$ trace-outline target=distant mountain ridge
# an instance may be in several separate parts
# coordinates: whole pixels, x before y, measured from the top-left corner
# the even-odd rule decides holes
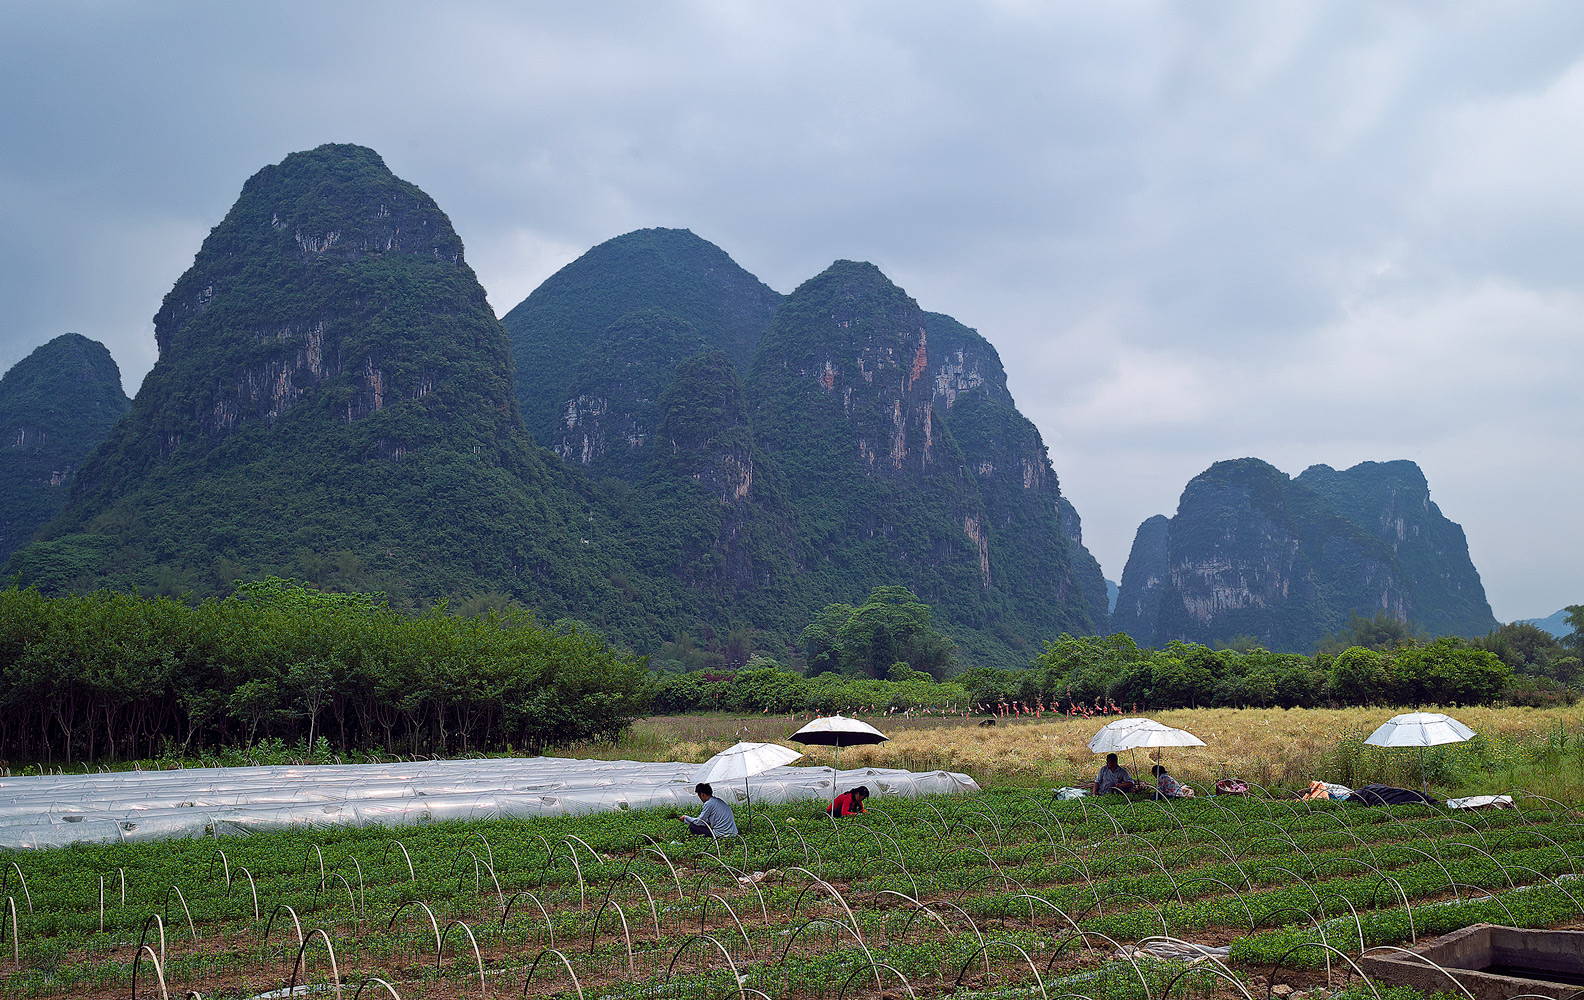
[[[1174,517],[1154,516],[1140,525],[1124,572],[1112,624],[1146,646],[1179,639],[1210,643],[1250,635],[1274,650],[1309,652],[1319,639],[1339,629],[1355,613],[1366,617],[1382,611],[1435,635],[1481,635],[1497,627],[1460,526],[1445,518],[1431,499],[1423,474],[1413,462],[1362,463],[1342,472],[1317,464],[1293,480],[1258,458],[1219,462],[1187,484]]]
[[[996,351],[979,334],[943,314],[926,313],[871,264],[840,261],[784,298],[769,290],[719,250],[686,230],[641,230],[603,243],[550,279],[507,315],[519,371],[535,368],[539,410],[560,414],[544,441],[568,463],[595,478],[634,482],[640,504],[664,481],[655,477],[655,406],[689,348],[731,354],[719,317],[733,317],[736,343],[745,343],[754,322],[762,322],[743,389],[752,414],[744,429],[754,444],[756,481],[743,483],[735,508],[770,533],[752,545],[721,541],[731,566],[762,546],[764,586],[735,590],[738,606],[757,608],[750,621],[806,619],[825,603],[860,599],[872,586],[903,582],[937,605],[969,652],[1002,663],[1026,662],[1029,649],[1048,632],[1102,630],[1108,617],[1103,578],[1081,541],[1081,523],[1061,493],[1037,430],[1015,409]],[[620,327],[645,330],[620,352],[600,349]],[[602,312],[584,306],[589,289],[622,289]],[[543,364],[541,358],[558,350],[578,353],[578,367]],[[730,301],[705,308],[710,295]]]
[[[1518,620],[1515,624],[1531,624],[1536,626],[1557,638],[1562,638],[1572,634],[1573,629],[1567,620],[1568,616],[1568,611],[1564,608],[1544,618]]]
[[[681,635],[754,627],[792,638],[826,602],[860,601],[874,585],[906,584],[931,603],[972,664],[1022,665],[1056,633],[1101,631],[1107,618],[1104,582],[1033,426],[1014,407],[996,351],[972,329],[921,308],[871,264],[840,262],[783,297],[688,230],[643,230],[602,243],[546,281],[501,321],[494,319],[447,216],[366,147],[330,145],[288,156],[251,177],[154,317],[160,356],[125,416],[85,461],[63,510],[8,568],[51,592],[106,585],[155,593],[226,593],[237,580],[278,573],[332,589],[386,591],[398,605],[519,599],[549,618],[578,617],[645,652]]]
[[[0,377],[0,562],[31,539],[32,534],[55,517],[65,505],[74,476],[92,449],[100,443],[131,405],[122,388],[119,369],[103,344],[70,332],[41,345]]]

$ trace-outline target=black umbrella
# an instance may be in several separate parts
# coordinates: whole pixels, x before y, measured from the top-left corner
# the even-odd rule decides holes
[[[839,750],[844,746],[877,744],[890,739],[871,726],[858,720],[837,715],[814,720],[791,736],[790,740],[807,745],[828,745],[836,748],[836,763],[833,767],[833,805],[836,794],[836,771],[839,764]]]

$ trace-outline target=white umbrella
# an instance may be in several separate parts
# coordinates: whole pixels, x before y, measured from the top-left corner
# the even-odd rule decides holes
[[[803,756],[801,752],[778,744],[757,742],[740,742],[717,754],[699,766],[693,776],[695,782],[710,783],[743,779],[778,766],[787,764]]]
[[[758,742],[740,742],[714,756],[699,766],[692,775],[695,783],[713,783],[743,779],[750,809],[750,827],[752,823],[751,800],[747,779],[751,776],[791,762],[803,756],[801,752],[777,744]]]
[[[823,745],[836,747],[836,761],[832,773],[833,803],[836,795],[836,771],[839,764],[839,751],[842,746],[879,744],[890,739],[873,727],[861,721],[838,715],[813,720],[790,737],[793,741],[808,745]]]
[[[1167,726],[1154,720],[1145,718],[1125,718],[1116,720],[1102,727],[1089,742],[1088,747],[1096,754],[1143,748],[1205,746],[1203,741],[1185,730]],[[1132,778],[1138,781],[1136,773]],[[1137,769],[1136,758],[1133,762]]]
[[[1103,727],[1089,742],[1088,747],[1096,754],[1143,748],[1206,746],[1204,742],[1187,731],[1171,727],[1147,718],[1127,718],[1114,721]]]
[[[1376,729],[1364,742],[1368,744],[1384,747],[1419,747],[1421,760],[1421,778],[1427,798],[1428,791],[1423,752],[1426,747],[1467,741],[1475,735],[1474,731],[1455,719],[1442,713],[1428,713],[1416,712],[1395,716]]]

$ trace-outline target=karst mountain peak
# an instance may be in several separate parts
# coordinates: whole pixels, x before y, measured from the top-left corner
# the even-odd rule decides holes
[[[1021,666],[1060,633],[1106,634],[1114,623],[1148,644],[1176,637],[1219,639],[1227,628],[1298,649],[1351,610],[1381,607],[1435,631],[1469,633],[1491,619],[1460,528],[1442,516],[1413,462],[1367,463],[1340,471],[1318,464],[1294,479],[1253,458],[1218,464],[1188,485],[1176,516],[1143,524],[1111,618],[1106,583],[1036,427],[1018,410],[994,345],[976,329],[922,305],[871,262],[839,259],[783,296],[689,229],[639,229],[591,247],[497,321],[446,212],[367,147],[334,143],[292,154],[252,175],[153,317],[159,358],[128,409],[107,351],[80,337],[51,341],[0,381],[8,460],[26,473],[50,503],[3,525],[11,572],[51,593],[106,586],[175,595],[228,594],[238,581],[278,574],[332,590],[382,592],[397,605],[524,603],[545,618],[580,618],[641,652],[680,637],[752,628],[790,643],[826,605],[861,602],[876,587],[904,587],[931,606],[969,664]],[[76,378],[93,404],[60,393],[68,417],[50,424],[33,387],[86,365],[96,374]],[[78,442],[72,455],[39,451],[43,440]],[[11,397],[33,400],[14,414],[4,409]]]

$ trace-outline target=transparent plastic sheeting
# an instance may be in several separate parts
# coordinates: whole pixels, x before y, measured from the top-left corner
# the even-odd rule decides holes
[[[99,843],[255,833],[297,826],[399,826],[455,820],[508,819],[662,807],[697,810],[692,778],[696,763],[583,760],[544,757],[327,766],[279,766],[182,769],[0,779],[0,849],[57,847],[80,842]],[[942,771],[920,773],[894,769],[865,768],[840,771],[836,783],[840,791],[865,783],[873,794],[906,796],[975,792],[979,786],[965,774]],[[832,799],[831,768],[781,766],[748,779],[755,804]],[[746,802],[745,786],[718,782],[713,791],[735,807]]]

